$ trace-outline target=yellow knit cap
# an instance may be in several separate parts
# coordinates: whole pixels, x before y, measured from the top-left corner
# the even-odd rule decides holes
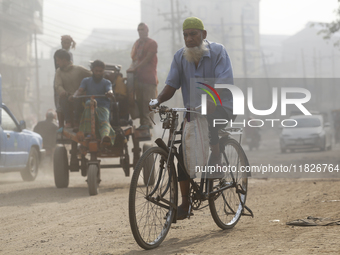
[[[204,26],[202,20],[196,17],[190,17],[186,19],[183,23],[183,30],[190,29],[195,29],[204,30]]]

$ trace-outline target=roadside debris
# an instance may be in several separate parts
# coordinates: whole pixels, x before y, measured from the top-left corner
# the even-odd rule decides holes
[[[299,219],[291,221],[286,223],[286,225],[301,226],[327,226],[336,225],[340,225],[340,219],[321,218],[309,216],[308,215],[307,219]]]

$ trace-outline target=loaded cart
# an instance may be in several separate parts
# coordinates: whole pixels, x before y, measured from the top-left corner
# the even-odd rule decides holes
[[[115,145],[102,147],[100,137],[97,137],[95,129],[96,123],[95,112],[96,102],[96,98],[104,97],[106,96],[79,96],[76,100],[90,100],[91,114],[91,134],[84,134],[81,132],[76,132],[71,128],[62,128],[58,130],[57,139],[57,147],[54,154],[54,177],[56,188],[67,188],[69,184],[69,172],[81,172],[82,176],[87,177],[87,182],[90,196],[98,194],[98,186],[101,180],[100,170],[103,168],[122,168],[126,176],[130,176],[130,167],[134,167],[140,157],[141,153],[140,142],[150,140],[151,136],[147,134],[142,130],[139,130],[134,127],[131,119],[129,119],[129,114],[125,109],[129,106],[126,105],[126,95],[117,89],[117,82],[125,84],[119,72],[120,66],[109,65],[106,71],[106,78],[109,78],[113,84],[114,97],[111,101],[110,112],[110,123],[116,134]],[[120,164],[101,164],[101,158],[120,158]],[[132,149],[133,157],[132,162],[130,162],[128,142],[132,138],[133,147]],[[143,144],[143,153],[151,146],[147,144]],[[143,174],[152,180],[155,178],[146,172]],[[70,144],[71,149],[67,152]],[[145,168],[146,171],[150,168]],[[119,86],[123,87],[120,83]]]

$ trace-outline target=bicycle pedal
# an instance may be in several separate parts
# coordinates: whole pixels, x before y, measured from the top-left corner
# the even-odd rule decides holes
[[[246,192],[240,184],[238,184],[236,189],[236,193],[240,193],[244,195],[246,194]]]

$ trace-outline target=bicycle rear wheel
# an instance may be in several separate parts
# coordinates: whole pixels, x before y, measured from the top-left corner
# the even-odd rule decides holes
[[[222,155],[222,165],[227,167],[223,178],[217,179],[209,180],[209,191],[217,191],[228,186],[228,188],[216,193],[209,198],[209,205],[212,216],[216,224],[222,229],[229,229],[234,227],[239,220],[244,209],[244,205],[246,201],[248,177],[248,173],[239,171],[244,167],[249,166],[248,160],[241,146],[236,140],[229,138],[222,138],[220,141],[220,148]]]
[[[166,236],[170,228],[172,222],[175,216],[175,208],[177,205],[177,178],[173,162],[166,167],[168,153],[164,150],[158,147],[154,147],[147,150],[142,156],[137,163],[131,181],[129,197],[129,214],[130,226],[134,237],[139,246],[145,249],[153,249],[160,245]],[[155,180],[147,179],[144,175],[145,172],[149,173],[149,177],[153,175]],[[151,160],[154,164],[149,164]],[[152,168],[146,170],[145,168]]]

